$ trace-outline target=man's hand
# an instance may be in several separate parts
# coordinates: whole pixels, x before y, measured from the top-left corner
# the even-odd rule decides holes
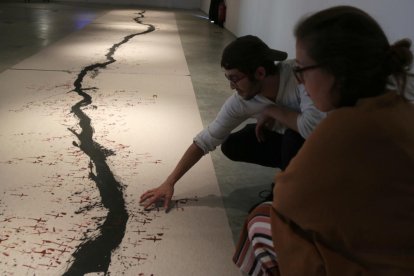
[[[164,201],[164,202],[163,206],[167,212],[170,205],[170,204],[172,196],[173,196],[174,190],[173,186],[169,184],[165,182],[158,187],[154,189],[149,190],[142,194],[140,200],[140,204],[144,204],[144,209],[147,209],[158,201]]]
[[[167,213],[168,212],[174,191],[174,185],[193,165],[197,163],[204,154],[203,150],[193,142],[188,148],[178,163],[175,168],[163,183],[158,187],[154,189],[149,190],[142,194],[140,200],[140,204],[144,205],[144,208],[147,209],[152,205],[160,201],[164,201],[164,207]]]
[[[273,125],[275,120],[272,118],[263,113],[261,117],[258,119],[255,130],[257,140],[261,143],[265,141],[265,136],[263,132],[263,129],[270,129],[272,125]]]

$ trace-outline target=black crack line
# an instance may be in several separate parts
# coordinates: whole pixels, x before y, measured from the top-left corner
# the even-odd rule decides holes
[[[111,259],[111,253],[119,246],[124,236],[129,215],[126,209],[123,194],[123,187],[115,178],[110,168],[106,162],[106,158],[115,152],[109,151],[93,140],[94,131],[91,120],[81,109],[92,103],[92,98],[86,91],[91,89],[95,90],[98,88],[83,88],[82,85],[84,79],[88,72],[93,72],[96,74],[99,70],[116,61],[113,57],[117,49],[122,45],[126,43],[133,37],[151,32],[155,30],[155,26],[148,24],[143,24],[140,19],[144,17],[145,11],[137,13],[139,16],[134,19],[137,23],[148,26],[147,30],[126,36],[121,42],[115,44],[111,47],[106,55],[107,61],[90,65],[82,69],[74,83],[74,92],[78,93],[83,99],[72,106],[71,111],[79,120],[80,132],[77,132],[73,129],[68,129],[79,139],[79,144],[74,143],[90,158],[90,162],[89,166],[90,170],[89,177],[95,182],[100,194],[103,206],[108,209],[107,217],[103,224],[98,228],[99,232],[96,236],[86,240],[81,243],[72,255],[73,261],[67,271],[63,275],[82,275],[93,272],[103,272],[107,275]],[[95,172],[92,171],[95,166]]]

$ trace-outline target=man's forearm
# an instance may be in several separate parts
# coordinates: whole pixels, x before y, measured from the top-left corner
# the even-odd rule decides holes
[[[168,177],[167,180],[170,184],[171,185],[175,185],[175,183],[197,163],[201,158],[204,154],[203,150],[200,148],[194,143],[192,143],[183,155],[173,171],[172,172]]]
[[[300,113],[296,111],[294,111],[288,108],[280,106],[270,106],[272,107],[268,107],[265,111],[265,115],[266,115],[274,119],[288,128],[298,132],[299,131],[298,129],[297,120]]]

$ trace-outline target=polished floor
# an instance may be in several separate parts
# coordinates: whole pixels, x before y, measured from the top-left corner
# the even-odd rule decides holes
[[[46,47],[50,46],[74,32],[83,28],[110,10],[116,9],[116,6],[65,4],[34,2],[30,3],[0,3],[0,32],[4,38],[0,46],[0,72],[15,70],[14,65],[34,55]],[[235,38],[231,33],[209,22],[205,14],[198,11],[181,11],[175,11],[175,18],[189,71],[203,125],[206,126],[215,116],[224,101],[232,92],[220,66],[220,58],[221,52],[225,45]],[[261,200],[259,195],[261,191],[268,190],[273,179],[274,170],[255,165],[233,162],[225,158],[219,149],[211,153],[211,154],[224,205],[233,236],[235,242],[247,212],[253,204]]]

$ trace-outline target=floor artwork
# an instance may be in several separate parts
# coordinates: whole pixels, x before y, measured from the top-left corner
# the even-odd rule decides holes
[[[115,10],[104,15],[85,27],[0,74],[0,271],[6,275],[240,275],[230,261],[234,246],[210,157],[206,155],[177,186],[173,207],[167,215],[161,208],[146,211],[138,204],[140,193],[162,182],[202,126],[186,62],[177,30],[173,13],[162,11]]]

